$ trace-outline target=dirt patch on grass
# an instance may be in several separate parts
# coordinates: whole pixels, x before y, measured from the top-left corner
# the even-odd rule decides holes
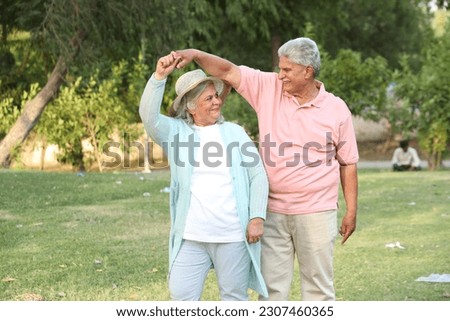
[[[32,293],[23,293],[25,294],[17,295],[15,299],[19,301],[44,301],[44,297],[38,294]]]
[[[6,211],[2,210],[0,210],[0,220],[12,220],[16,219],[16,216],[13,215]]]

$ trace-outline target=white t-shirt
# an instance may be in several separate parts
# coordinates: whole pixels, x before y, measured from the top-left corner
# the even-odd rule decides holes
[[[410,165],[416,167],[420,166],[420,162],[421,163],[416,150],[412,147],[408,147],[406,153],[401,147],[397,147],[394,152],[392,162],[393,164],[402,165]]]
[[[194,126],[194,129],[200,137],[200,145],[194,159],[198,165],[194,166],[191,181],[191,199],[184,232],[184,239],[202,242],[222,243],[229,242],[238,242],[244,240],[244,234],[242,230],[237,211],[236,200],[234,194],[230,169],[227,165],[227,160],[226,149],[222,140],[219,125],[214,125],[202,127]]]

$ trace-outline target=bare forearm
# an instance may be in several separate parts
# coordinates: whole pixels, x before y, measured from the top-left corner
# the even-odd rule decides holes
[[[351,235],[352,235],[356,228],[357,212],[358,180],[357,177],[357,170],[356,163],[352,165],[342,166],[340,168],[340,173],[341,183],[346,204],[346,212],[342,220],[341,226],[339,231],[343,238],[341,242],[343,245]]]
[[[195,49],[188,49],[184,50],[180,50],[176,52],[178,58],[180,58],[180,62],[178,63],[177,68],[182,68],[192,61],[196,62],[202,69],[212,76],[216,77],[225,81],[229,83],[232,87],[236,88],[239,86],[240,78],[240,72],[238,67],[233,63],[225,59],[215,55]]]
[[[229,61],[215,55],[204,52],[195,49],[196,54],[194,60],[200,66],[213,76],[220,78],[224,77],[231,70],[234,65]]]
[[[340,167],[340,173],[341,183],[346,204],[347,213],[356,215],[357,211],[358,186],[357,171],[356,163],[351,165],[343,166]]]

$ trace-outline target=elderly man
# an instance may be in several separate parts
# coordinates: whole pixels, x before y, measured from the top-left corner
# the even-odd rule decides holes
[[[300,269],[302,300],[335,300],[333,267],[334,243],[338,233],[337,218],[339,180],[343,190],[346,208],[339,231],[345,242],[355,230],[357,213],[357,171],[358,151],[350,111],[343,100],[326,91],[324,84],[317,80],[320,68],[320,54],[316,43],[308,38],[297,38],[287,42],[279,48],[279,73],[264,72],[244,66],[238,66],[229,61],[214,55],[194,49],[189,49],[177,51],[179,62],[177,67],[182,68],[193,60],[210,74],[229,83],[256,111],[259,125],[260,153],[264,161],[268,176],[270,189],[267,215],[262,240],[262,272],[269,291],[269,300],[288,300],[294,269],[294,259],[296,254]]]

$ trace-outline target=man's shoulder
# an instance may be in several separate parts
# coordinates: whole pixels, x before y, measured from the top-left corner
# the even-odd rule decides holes
[[[320,84],[319,99],[318,103],[320,107],[320,102],[321,102],[326,106],[331,106],[336,109],[341,110],[343,109],[349,111],[349,108],[346,102],[340,97],[331,92],[327,91],[324,84],[322,82],[318,81]]]
[[[239,68],[241,74],[241,78],[250,77],[254,77],[256,76],[261,78],[275,80],[275,82],[278,78],[277,73],[269,71],[264,71],[243,65],[242,64]]]
[[[348,108],[347,103],[340,97],[331,92],[325,91],[324,94],[323,93],[325,99],[329,102],[331,102],[338,107],[343,107]]]

